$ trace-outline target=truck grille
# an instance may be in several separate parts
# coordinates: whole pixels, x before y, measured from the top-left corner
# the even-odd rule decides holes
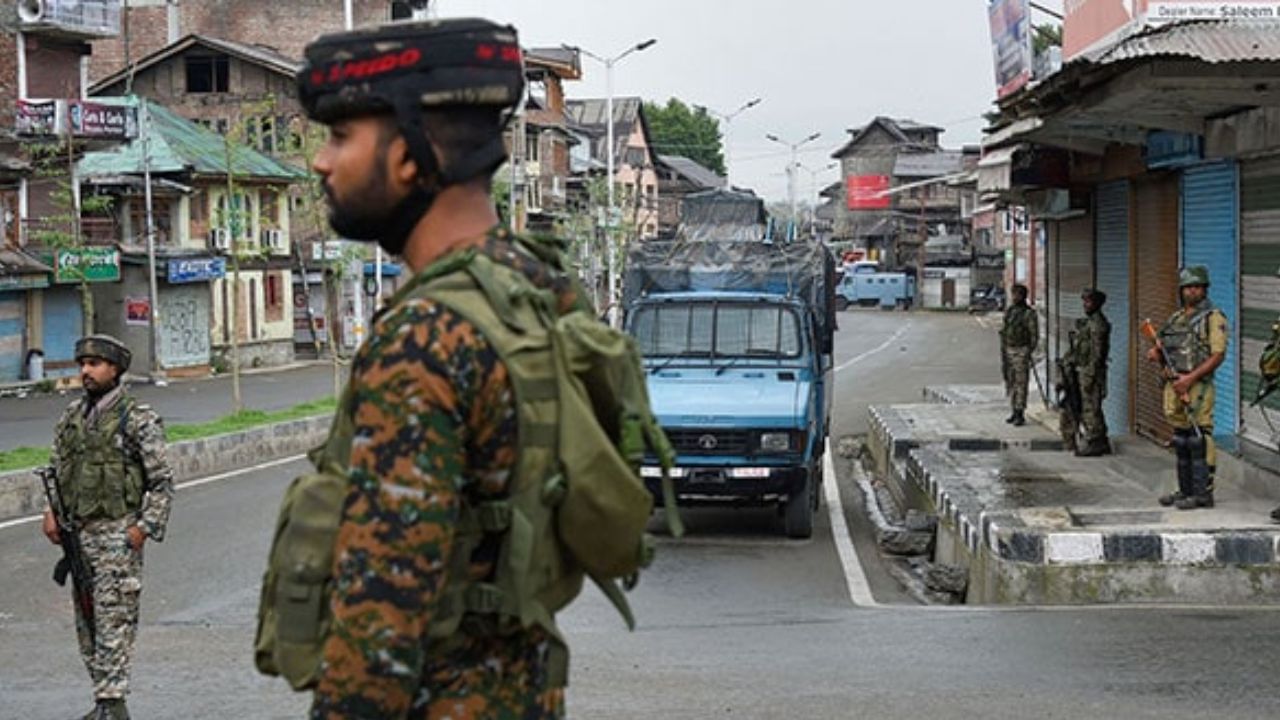
[[[749,433],[745,431],[729,430],[668,429],[664,431],[679,455],[746,455],[749,450]]]

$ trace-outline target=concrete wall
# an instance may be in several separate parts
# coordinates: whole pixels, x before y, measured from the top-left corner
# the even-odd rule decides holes
[[[304,453],[324,440],[332,418],[326,416],[288,422],[204,439],[169,444],[168,456],[178,482],[251,466],[267,461]],[[28,470],[0,474],[0,519],[7,519],[39,512],[44,503],[43,490],[38,479]]]

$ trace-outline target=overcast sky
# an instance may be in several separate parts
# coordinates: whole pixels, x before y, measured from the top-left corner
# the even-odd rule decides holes
[[[794,143],[817,131],[822,137],[800,150],[800,161],[816,172],[818,188],[839,178],[837,169],[825,169],[831,153],[849,139],[847,131],[879,115],[903,117],[944,127],[943,145],[955,147],[981,140],[982,113],[989,109],[996,95],[985,0],[646,0],[624,3],[617,0],[435,0],[439,16],[473,15],[515,24],[526,47],[576,45],[608,58],[649,37],[659,43],[615,65],[615,96],[634,95],[662,103],[672,96],[728,114],[756,96],[764,102],[736,117],[729,131],[731,176],[734,184],[747,186],[770,199],[786,199],[785,170],[790,151],[764,138],[768,132]],[[584,79],[567,85],[569,98],[603,97],[607,89],[603,65],[584,57]],[[797,193],[801,199],[811,197],[811,174],[802,170]],[[1061,0],[1044,0],[1045,5],[1061,9]]]

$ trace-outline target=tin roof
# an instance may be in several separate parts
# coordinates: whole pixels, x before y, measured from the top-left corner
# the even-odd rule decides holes
[[[144,103],[148,122],[150,172],[213,176],[228,176],[227,150],[224,144],[224,137],[184,118],[156,103],[136,98],[95,98],[100,102],[127,105]],[[108,150],[86,153],[77,166],[82,177],[108,175],[141,174],[144,170],[143,142],[138,138]],[[307,171],[279,161],[242,144],[231,144],[230,174],[241,177],[291,182],[306,179]]]
[[[1122,41],[1099,57],[1095,63],[1102,65],[1136,59],[1159,57],[1186,57],[1213,64],[1218,63],[1280,60],[1280,21],[1187,21],[1152,28]]]
[[[918,177],[929,178],[950,175],[960,172],[963,168],[963,152],[947,150],[933,153],[905,153],[898,155],[895,164],[894,175],[898,177]]]

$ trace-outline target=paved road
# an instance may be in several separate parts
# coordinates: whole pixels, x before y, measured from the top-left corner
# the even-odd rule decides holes
[[[175,381],[164,387],[136,383],[132,388],[135,396],[155,407],[168,424],[192,423],[215,419],[230,414],[232,407],[232,381],[228,375],[210,379]],[[324,363],[314,364],[278,371],[256,371],[242,376],[242,396],[246,408],[262,410],[284,409],[308,401],[334,395],[332,366]],[[64,408],[75,396],[73,392],[62,394],[37,394],[25,398],[9,397],[0,398],[0,451],[23,446],[39,447],[49,443],[53,427]]]
[[[628,635],[609,605],[592,589],[563,617],[572,648],[571,718],[1017,718],[1272,718],[1280,716],[1280,614],[1269,610],[922,608],[874,581],[876,557],[860,547],[878,606],[853,606],[824,512],[810,541],[781,540],[772,512],[689,511],[690,538],[663,544],[658,561],[632,596],[642,626]],[[150,548],[133,707],[139,718],[302,718],[306,700],[253,673],[250,656],[257,586],[275,506],[287,480],[303,466],[295,463],[180,491],[169,542]],[[69,602],[46,578],[55,553],[30,524],[0,530],[0,720],[61,720],[84,706],[88,686],[75,654]],[[990,335],[965,316],[849,314],[839,342],[840,363],[862,358],[840,373],[837,433],[859,432],[867,400],[915,399],[923,374],[945,381],[990,381]],[[842,480],[842,497],[854,497]]]

